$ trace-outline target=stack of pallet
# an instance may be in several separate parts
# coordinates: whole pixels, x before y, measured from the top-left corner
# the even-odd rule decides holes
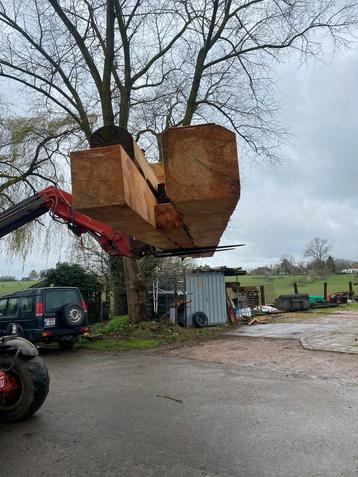
[[[168,129],[162,136],[162,152],[163,162],[154,164],[148,163],[143,152],[133,139],[127,140],[126,143],[71,152],[72,187],[73,203],[75,209],[93,218],[104,222],[134,238],[165,251],[181,248],[200,248],[217,246],[240,197],[240,184],[235,134],[223,127],[213,124]]]

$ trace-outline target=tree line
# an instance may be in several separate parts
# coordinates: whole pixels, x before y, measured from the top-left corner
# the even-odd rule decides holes
[[[326,239],[322,239],[317,237],[305,245],[303,256],[307,260],[297,260],[291,255],[283,255],[276,263],[258,267],[249,271],[253,274],[304,274],[315,273],[323,276],[332,273],[338,273],[346,269],[358,268],[358,261],[335,257],[330,253],[332,248]]]

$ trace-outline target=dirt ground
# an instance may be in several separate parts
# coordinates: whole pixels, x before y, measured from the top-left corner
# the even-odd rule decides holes
[[[227,337],[193,346],[185,346],[177,349],[161,352],[167,356],[172,356],[211,363],[239,365],[241,369],[269,370],[281,375],[335,380],[342,382],[352,382],[358,378],[358,355],[321,351],[316,351],[304,349],[298,340],[289,339],[238,337]]]

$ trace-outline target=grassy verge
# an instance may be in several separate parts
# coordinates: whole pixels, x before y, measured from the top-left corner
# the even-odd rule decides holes
[[[226,327],[211,327],[202,329],[184,328],[178,326],[153,322],[142,322],[135,324],[131,322],[127,316],[117,316],[104,323],[99,323],[91,326],[90,339],[82,338],[76,345],[77,348],[81,348],[101,351],[137,349],[150,349],[158,346],[179,343],[190,342],[194,343],[219,336]]]

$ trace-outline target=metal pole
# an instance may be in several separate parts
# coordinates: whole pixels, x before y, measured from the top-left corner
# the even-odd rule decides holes
[[[175,275],[174,284],[174,316],[175,324],[177,324],[177,278]]]

